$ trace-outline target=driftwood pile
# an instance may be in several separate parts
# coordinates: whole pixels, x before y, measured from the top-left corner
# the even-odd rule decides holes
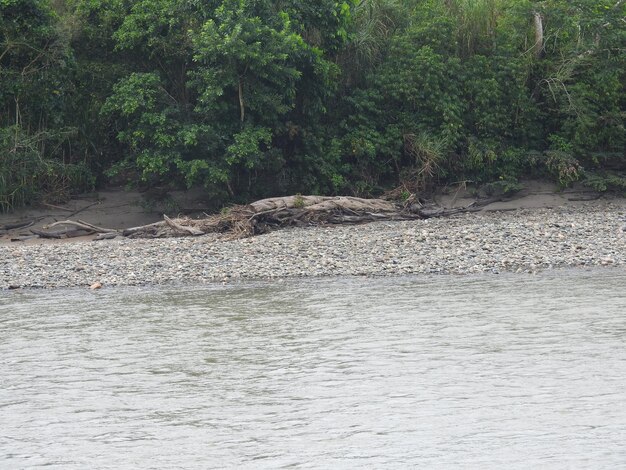
[[[245,205],[234,206],[219,213],[196,219],[185,217],[173,219],[164,215],[164,220],[147,225],[120,230],[100,227],[81,220],[64,220],[42,227],[46,230],[29,230],[36,236],[44,238],[65,238],[93,234],[98,234],[97,239],[108,239],[120,236],[132,238],[159,238],[202,235],[210,233],[222,233],[231,238],[242,238],[264,233],[288,226],[297,226],[335,224],[356,224],[374,221],[405,220],[430,218],[477,210],[491,201],[476,203],[463,208],[445,209],[432,204],[426,204],[413,197],[402,203],[380,199],[366,199],[353,197],[294,196],[264,199]],[[59,226],[65,226],[65,230],[53,231],[49,230]]]
[[[379,199],[365,199],[353,197],[340,197],[306,196],[295,195],[286,197],[263,199],[247,205],[231,207],[218,214],[209,215],[202,219],[183,218],[171,219],[165,216],[163,221],[144,226],[122,230],[121,235],[132,238],[157,238],[183,236],[196,236],[211,233],[221,233],[233,238],[243,238],[265,233],[289,226],[305,226],[339,224],[355,224],[378,221],[422,219],[432,217],[438,217],[475,210],[479,207],[475,204],[471,207],[452,209],[445,209],[431,205],[424,205],[417,202],[405,204]]]

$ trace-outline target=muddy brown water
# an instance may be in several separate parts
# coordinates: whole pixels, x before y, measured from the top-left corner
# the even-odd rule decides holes
[[[609,468],[626,467],[626,270],[566,271],[531,276],[427,277],[306,280],[191,288],[75,290],[0,292],[0,468],[239,468]]]

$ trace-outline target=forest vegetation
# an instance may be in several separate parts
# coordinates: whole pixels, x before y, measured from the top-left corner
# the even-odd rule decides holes
[[[548,177],[564,187],[578,180],[598,190],[626,190],[626,95],[626,0],[0,0],[0,212],[42,200],[54,202],[101,185],[126,184],[141,188],[204,188],[216,207],[271,196],[302,193],[376,196],[391,188],[405,188],[401,193],[424,192],[440,185],[469,181],[508,191],[523,177]]]

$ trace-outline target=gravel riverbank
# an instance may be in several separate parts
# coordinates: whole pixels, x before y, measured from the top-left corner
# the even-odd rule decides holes
[[[99,282],[104,286],[173,284],[178,283],[198,284],[207,282],[287,277],[353,275],[382,276],[426,273],[463,274],[486,272],[528,272],[563,267],[626,266],[626,205],[602,201],[571,207],[464,214],[448,218],[400,222],[384,222],[355,226],[316,227],[284,230],[243,240],[224,241],[215,236],[152,240],[119,240],[29,245],[0,245],[0,289],[34,287],[77,287]]]

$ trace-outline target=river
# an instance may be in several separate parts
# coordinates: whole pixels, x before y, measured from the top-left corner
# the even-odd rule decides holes
[[[625,468],[626,462],[626,274],[624,270],[550,272],[536,275],[410,277],[377,279],[355,278],[275,281],[227,286],[0,292],[0,468],[213,468],[504,468]]]

